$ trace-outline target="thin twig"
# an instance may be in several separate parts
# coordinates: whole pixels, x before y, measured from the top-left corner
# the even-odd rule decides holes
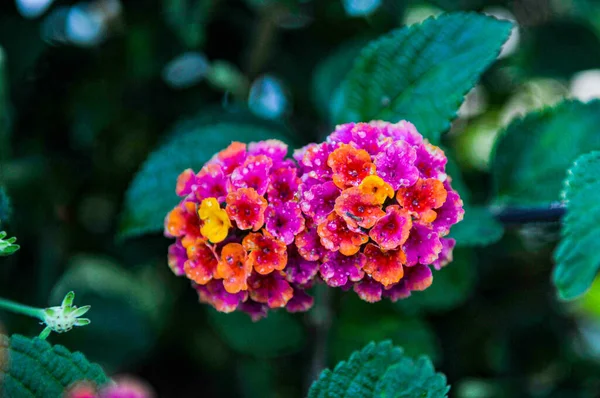
[[[495,209],[491,209],[493,215],[498,221],[504,224],[523,224],[541,222],[559,222],[566,212],[566,207],[561,204],[554,204],[547,207],[506,207]]]

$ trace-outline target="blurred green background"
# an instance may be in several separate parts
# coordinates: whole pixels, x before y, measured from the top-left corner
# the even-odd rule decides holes
[[[454,262],[436,275],[431,289],[398,303],[364,304],[352,292],[317,291],[317,308],[306,314],[273,313],[255,325],[243,314],[222,315],[201,304],[185,280],[173,277],[165,262],[169,240],[158,234],[117,240],[124,194],[136,171],[154,148],[171,135],[205,120],[243,120],[283,128],[300,144],[320,139],[332,130],[326,114],[336,105],[335,90],[358,50],[367,41],[393,29],[445,11],[476,10],[514,21],[518,24],[500,56],[467,98],[443,143],[458,164],[475,203],[486,204],[490,193],[489,155],[497,133],[515,117],[570,96],[584,100],[600,97],[600,2],[581,0],[441,0],[428,2],[393,0],[168,0],[18,1],[0,3],[0,182],[10,197],[12,212],[2,200],[2,228],[19,239],[21,251],[0,261],[0,295],[33,306],[57,305],[68,290],[76,290],[78,305],[91,304],[91,325],[63,335],[51,335],[50,341],[81,351],[112,374],[133,374],[148,381],[160,397],[302,397],[321,364],[331,366],[371,340],[391,339],[412,355],[427,354],[448,378],[452,397],[600,397],[600,281],[584,298],[569,305],[558,302],[550,282],[551,254],[558,237],[558,223],[509,226],[501,240],[489,247],[457,248]],[[4,332],[36,335],[42,328],[30,319],[0,313]],[[326,364],[314,360],[322,346],[315,329],[327,325]]]

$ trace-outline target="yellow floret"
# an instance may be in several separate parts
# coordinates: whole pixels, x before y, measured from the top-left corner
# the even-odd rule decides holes
[[[206,198],[201,203],[198,213],[200,219],[204,222],[200,231],[203,236],[213,243],[218,243],[222,241],[227,237],[229,228],[232,226],[226,211],[220,207],[216,198]]]
[[[394,191],[390,184],[386,183],[383,179],[376,175],[370,175],[363,179],[359,186],[360,191],[365,194],[373,194],[375,197],[379,204],[383,204],[388,197],[392,199],[394,195]]]

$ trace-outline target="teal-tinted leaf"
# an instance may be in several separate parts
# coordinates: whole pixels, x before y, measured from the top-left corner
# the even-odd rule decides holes
[[[600,251],[596,249],[600,236],[600,226],[598,222],[600,215],[600,152],[595,151],[578,158],[568,173],[563,194],[567,205],[567,211],[562,221],[562,238],[554,254],[556,265],[553,275],[553,280],[557,288],[559,297],[566,300],[574,299],[588,290],[600,268]]]
[[[496,201],[501,204],[524,205],[548,205],[559,200],[565,172],[579,156],[592,150],[600,150],[600,101],[596,100],[586,103],[575,101],[565,101],[554,107],[531,113],[523,118],[511,122],[496,143],[492,157],[492,166]]]
[[[90,363],[80,352],[71,353],[68,349],[60,345],[52,346],[47,342],[38,338],[31,339],[16,334],[10,337],[0,335],[0,396],[7,397],[62,397],[65,389],[75,382],[86,379],[99,385],[106,384],[109,380],[98,365]]]
[[[404,356],[400,361],[388,369],[382,378],[377,383],[374,396],[385,398],[411,398],[415,397],[428,398],[439,398],[446,397],[450,388],[447,384],[446,377],[440,373],[436,373],[431,361],[426,357],[421,357],[415,361]]]
[[[262,357],[274,357],[295,352],[302,348],[305,338],[302,326],[294,316],[286,312],[279,311],[270,313],[267,318],[253,322],[247,314],[237,312],[225,314],[211,310],[209,314],[209,321],[220,337],[233,349],[241,353]]]
[[[132,182],[125,196],[124,208],[121,220],[120,233],[121,238],[133,237],[152,232],[158,232],[162,230],[165,216],[177,203],[178,199],[175,193],[175,186],[177,177],[184,169],[191,168],[197,171],[217,152],[225,148],[233,141],[247,142],[268,139],[278,139],[289,142],[291,147],[295,145],[279,131],[252,124],[226,123],[203,124],[199,122],[188,122],[179,124],[168,140],[157,150],[150,155]]]
[[[354,352],[347,361],[343,361],[337,364],[333,371],[327,369],[322,372],[318,380],[313,383],[308,394],[308,398],[343,397],[351,398],[380,396],[383,397],[444,397],[449,388],[445,384],[445,377],[440,374],[436,374],[429,360],[424,358],[420,359],[416,362],[405,356],[401,348],[393,346],[391,342],[385,341],[377,344],[372,341],[360,351]],[[404,391],[413,391],[423,395],[402,395]],[[443,380],[443,386],[439,385]]]
[[[432,272],[434,276],[432,285],[426,291],[420,292],[412,292],[410,297],[397,301],[394,305],[405,314],[412,314],[424,311],[427,312],[439,312],[449,310],[455,308],[461,304],[467,299],[475,284],[477,263],[471,249],[466,249],[456,248],[453,253],[453,260],[446,266],[440,270]]]
[[[403,119],[411,121],[423,135],[436,143],[441,133],[448,129],[467,92],[473,87],[484,70],[495,60],[511,31],[512,24],[490,17],[473,13],[451,13],[427,20],[422,23],[394,31],[373,42],[362,51],[342,86],[343,103],[335,118],[336,123],[380,119],[395,122]]]
[[[466,246],[485,246],[496,242],[501,239],[504,231],[503,225],[497,221],[486,207],[478,206],[473,206],[469,207],[465,206],[465,214],[463,220],[451,228],[450,237],[455,239],[457,247]]]

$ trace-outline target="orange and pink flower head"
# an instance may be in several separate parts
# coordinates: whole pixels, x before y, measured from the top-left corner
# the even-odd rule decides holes
[[[245,311],[255,320],[266,315],[269,309],[284,308],[292,312],[309,310],[314,300],[306,291],[316,282],[323,282],[330,286],[354,290],[364,301],[375,302],[386,296],[394,301],[426,288],[433,282],[432,268],[439,269],[451,260],[454,240],[446,237],[452,225],[463,219],[462,202],[445,170],[446,158],[442,150],[423,139],[412,124],[405,121],[394,124],[375,120],[369,123],[351,123],[340,125],[322,144],[311,144],[294,152],[293,159],[286,159],[287,145],[274,139],[245,145],[236,141],[215,156],[197,173],[189,169],[182,172],[177,181],[176,192],[182,200],[165,218],[165,235],[177,239],[169,248],[169,265],[175,274],[189,278],[198,292],[200,300],[223,312]]]

